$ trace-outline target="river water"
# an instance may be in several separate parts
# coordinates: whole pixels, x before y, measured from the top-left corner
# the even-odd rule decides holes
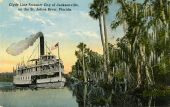
[[[0,94],[0,107],[2,106],[3,107],[78,107],[78,104],[76,103],[76,99],[73,95],[72,97],[72,91],[70,90],[66,87],[62,89],[40,89],[36,90],[26,89],[13,89],[11,83],[2,83],[1,81],[0,86],[1,89]]]
[[[0,107],[116,107],[144,107],[170,107],[170,96],[154,97],[153,96],[147,97],[140,97],[128,95],[116,95],[111,92],[107,91],[103,91],[103,89],[102,88],[91,85],[87,85],[78,84],[71,88],[65,87],[62,89],[41,89],[17,88],[13,87],[12,83],[2,82],[0,82]]]

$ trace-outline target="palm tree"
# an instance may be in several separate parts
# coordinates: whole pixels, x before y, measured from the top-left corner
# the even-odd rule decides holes
[[[87,80],[87,73],[85,67],[85,53],[86,49],[85,51],[86,47],[86,44],[82,43],[81,43],[77,46],[79,49],[79,50],[75,52],[75,56],[76,55],[78,59],[81,59],[79,60],[83,62],[80,62],[82,66],[83,72],[84,81],[86,84]]]
[[[109,6],[112,2],[114,0],[102,0],[102,11],[103,15],[102,13],[103,17],[103,23],[104,29],[105,41],[105,45],[106,51],[105,49],[106,57],[106,61],[107,71],[107,75],[110,76],[109,69],[110,71],[109,67],[110,69],[109,64],[110,66],[109,53],[108,40],[107,29],[106,25],[106,21],[105,17],[107,13],[108,15],[109,10]],[[109,80],[109,77],[108,78]]]
[[[96,20],[98,19],[99,21],[99,25],[100,31],[101,39],[103,50],[103,54],[104,66],[103,64],[104,68],[104,72],[107,72],[106,57],[106,53],[105,55],[106,50],[105,43],[105,38],[103,32],[102,17],[102,1],[100,0],[94,0],[93,4],[91,4],[90,9],[91,9],[89,13],[90,16]]]
[[[109,68],[109,57],[108,42],[108,38],[106,25],[106,21],[105,16],[108,12],[109,8],[108,5],[112,3],[112,0],[93,0],[95,1],[91,4],[90,9],[91,9],[89,13],[89,14],[92,18],[97,19],[99,20],[99,24],[101,39],[102,44],[103,48],[103,52],[104,66],[104,70],[107,76],[108,72]],[[109,77],[106,77],[106,78],[107,79]]]

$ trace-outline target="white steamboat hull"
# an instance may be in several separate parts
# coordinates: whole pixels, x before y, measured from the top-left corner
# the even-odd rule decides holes
[[[65,78],[55,77],[53,78],[49,78],[41,79],[37,79],[35,83],[32,83],[31,80],[21,80],[14,78],[14,82],[13,82],[15,86],[23,87],[27,87],[40,88],[60,88],[64,87],[66,79],[65,81]]]

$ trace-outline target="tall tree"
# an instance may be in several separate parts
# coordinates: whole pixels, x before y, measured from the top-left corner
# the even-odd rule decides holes
[[[147,83],[150,85],[154,84],[153,83],[151,76],[150,69],[148,68],[150,68],[147,62],[146,51],[145,51],[146,49],[148,37],[148,30],[146,25],[147,21],[147,17],[146,19],[143,14],[144,7],[143,4],[142,4],[135,2],[127,2],[124,0],[118,0],[118,3],[121,4],[121,8],[117,14],[118,20],[119,21],[113,22],[112,26],[113,28],[119,25],[119,24],[123,24],[125,27],[126,32],[125,37],[126,37],[128,42],[130,45],[130,59],[132,59],[130,63],[132,64],[129,66],[134,67],[135,65],[136,70],[134,69],[136,71],[137,75],[137,87],[139,88],[144,86],[145,82],[145,77],[146,75]]]
[[[94,2],[90,5],[90,9],[91,9],[89,13],[90,16],[96,20],[98,19],[99,21],[100,34],[101,38],[102,45],[103,49],[103,53],[104,67],[104,72],[107,72],[106,57],[106,53],[105,55],[106,50],[105,43],[105,39],[103,31],[102,15],[102,1],[100,0],[94,0]]]
[[[89,14],[92,18],[100,20],[99,21],[100,32],[101,38],[103,49],[103,53],[104,65],[104,69],[106,76],[108,76],[109,64],[109,57],[108,42],[108,37],[107,32],[106,21],[105,16],[108,12],[109,8],[109,4],[113,3],[112,2],[112,0],[94,0],[90,7],[91,10],[90,10]],[[108,77],[104,77],[107,79],[108,79]]]
[[[101,74],[102,72],[103,67],[102,66],[103,64],[102,55],[98,54],[98,53],[93,51],[86,47],[86,44],[82,43],[81,43],[77,46],[78,50],[74,52],[76,53],[75,54],[77,58],[77,62],[76,60],[75,65],[72,66],[72,71],[73,76],[80,80],[84,80],[86,83],[88,78],[88,80],[91,80],[97,81],[104,78],[100,78],[104,75]]]
[[[75,56],[76,55],[78,59],[80,59],[81,62],[80,62],[82,66],[83,72],[84,82],[87,82],[87,73],[85,67],[85,53],[86,49],[85,51],[86,47],[86,44],[82,43],[81,43],[77,46],[79,50],[75,52]]]
[[[137,78],[137,87],[140,87],[146,84],[149,86],[154,84],[154,77],[155,71],[160,72],[164,71],[162,72],[168,71],[169,67],[168,66],[168,60],[164,60],[168,58],[170,52],[169,50],[169,46],[170,36],[169,38],[170,30],[169,32],[170,24],[170,2],[167,1],[169,0],[145,0],[144,3],[139,3],[134,1],[118,0],[117,1],[121,6],[121,8],[117,14],[117,20],[112,23],[112,28],[115,28],[120,25],[120,24],[124,26],[125,30],[125,35],[122,39],[122,41],[125,37],[127,40],[127,45],[130,44],[130,53],[126,53],[130,58],[128,64],[130,63],[131,70],[133,67],[137,75],[136,80]],[[146,79],[148,81],[145,81],[145,77]],[[123,49],[122,47],[119,48]]]
[[[101,2],[102,6],[102,10],[101,10],[103,18],[103,24],[104,28],[105,42],[106,52],[105,50],[106,54],[106,63],[108,71],[109,69],[109,64],[110,62],[109,57],[109,53],[108,40],[107,28],[106,23],[106,17],[105,19],[106,15],[107,13],[108,15],[109,10],[109,6],[112,2],[114,0],[100,0],[102,3]]]

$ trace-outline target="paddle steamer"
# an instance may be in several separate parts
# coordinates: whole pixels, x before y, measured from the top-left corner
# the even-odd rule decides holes
[[[64,66],[62,61],[60,58],[56,58],[56,56],[51,54],[52,53],[45,54],[44,43],[44,38],[43,33],[39,32],[40,38],[40,56],[37,58],[29,60],[27,64],[22,63],[18,65],[17,66],[14,70],[13,84],[16,86],[23,87],[29,87],[46,88],[62,88],[64,85],[66,80],[65,79],[63,76],[64,70]]]

